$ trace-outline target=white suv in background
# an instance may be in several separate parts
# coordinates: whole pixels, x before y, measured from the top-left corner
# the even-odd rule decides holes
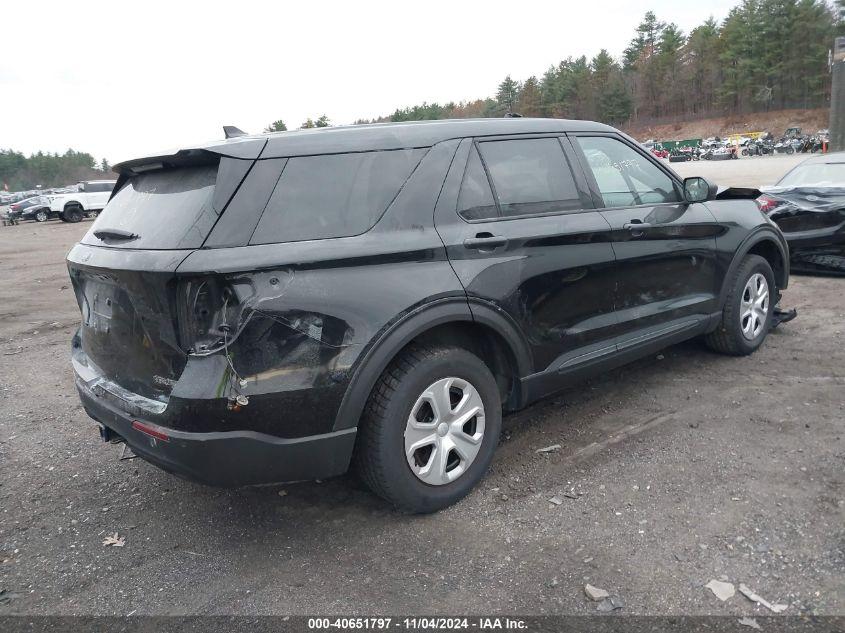
[[[90,215],[95,217],[106,205],[116,184],[116,180],[98,180],[94,181],[87,181],[79,183],[77,192],[68,193],[56,196],[51,201],[50,210],[59,214],[60,219],[67,222],[79,222],[84,217]]]

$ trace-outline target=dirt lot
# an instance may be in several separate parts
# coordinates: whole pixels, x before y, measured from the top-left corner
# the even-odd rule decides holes
[[[768,131],[777,136],[783,134],[788,127],[800,127],[805,134],[814,134],[820,129],[828,128],[830,111],[827,107],[817,109],[795,109],[735,115],[674,123],[664,123],[651,125],[639,123],[626,127],[625,132],[640,140],[654,139],[659,140],[705,138],[715,135],[724,137],[730,134],[761,131]]]
[[[845,279],[794,277],[783,303],[799,307],[799,318],[775,331],[761,350],[749,358],[727,358],[710,353],[696,342],[675,346],[505,419],[505,434],[490,474],[467,500],[435,516],[411,517],[394,513],[350,478],[308,484],[223,491],[183,482],[139,460],[118,461],[120,447],[103,444],[78,403],[67,358],[69,339],[79,317],[62,262],[65,253],[89,226],[52,223],[0,228],[0,593],[0,613],[56,614],[411,613],[594,613],[582,589],[587,582],[620,596],[628,614],[768,614],[739,594],[722,603],[703,585],[715,578],[745,584],[770,601],[789,605],[785,613],[844,614],[845,602]],[[684,171],[729,179],[743,170],[752,185],[777,178],[787,167],[787,159],[746,159],[724,163],[682,165]],[[124,547],[104,547],[103,538],[116,532],[125,539]],[[553,443],[563,448],[547,455],[534,452]]]

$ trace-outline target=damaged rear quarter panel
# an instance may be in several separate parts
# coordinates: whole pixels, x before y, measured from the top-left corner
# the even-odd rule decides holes
[[[178,267],[179,277],[188,278],[213,276],[232,288],[236,306],[228,305],[223,320],[230,329],[224,349],[219,343],[204,350],[194,349],[171,397],[174,413],[178,410],[178,428],[196,431],[247,429],[287,437],[298,437],[331,431],[351,376],[363,353],[390,325],[425,303],[452,296],[464,297],[464,292],[447,260],[443,246],[433,227],[433,208],[458,142],[447,141],[430,150],[382,218],[370,231],[359,236],[195,251]],[[249,403],[238,411],[223,405],[237,395],[245,396]],[[203,406],[203,402],[213,403],[213,415]]]

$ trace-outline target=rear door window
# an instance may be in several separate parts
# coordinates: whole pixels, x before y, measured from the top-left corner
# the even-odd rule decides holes
[[[261,244],[354,236],[368,231],[380,219],[426,151],[422,149],[413,149],[297,157],[288,160],[249,243]]]
[[[498,216],[498,209],[494,201],[492,191],[485,171],[476,147],[473,146],[466,168],[458,199],[458,211],[461,216],[468,220],[488,219]]]
[[[218,168],[217,164],[156,171],[133,176],[126,183],[112,198],[84,238],[82,243],[137,249],[174,249],[199,248],[218,218],[212,204]],[[137,235],[135,239],[121,240],[102,240],[96,236],[95,231],[114,230]]]
[[[478,143],[483,161],[490,175],[502,218],[507,217],[578,210],[585,207],[558,138],[535,138],[497,141],[487,141]]]

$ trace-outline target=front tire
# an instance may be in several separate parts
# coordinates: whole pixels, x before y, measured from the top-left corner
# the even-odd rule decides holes
[[[705,336],[705,343],[713,350],[722,354],[738,356],[751,354],[763,343],[771,326],[777,292],[772,269],[767,260],[757,255],[748,255],[743,260],[734,275],[723,311],[721,322],[715,331]]]
[[[70,206],[65,209],[64,214],[64,218],[67,222],[76,223],[80,222],[83,218],[83,213],[81,207],[77,206]]]
[[[412,513],[430,513],[449,506],[467,495],[483,477],[490,466],[501,429],[501,399],[496,381],[487,366],[476,356],[464,349],[452,347],[431,347],[412,345],[400,354],[384,372],[372,391],[359,426],[355,455],[355,468],[371,490],[401,510]]]

